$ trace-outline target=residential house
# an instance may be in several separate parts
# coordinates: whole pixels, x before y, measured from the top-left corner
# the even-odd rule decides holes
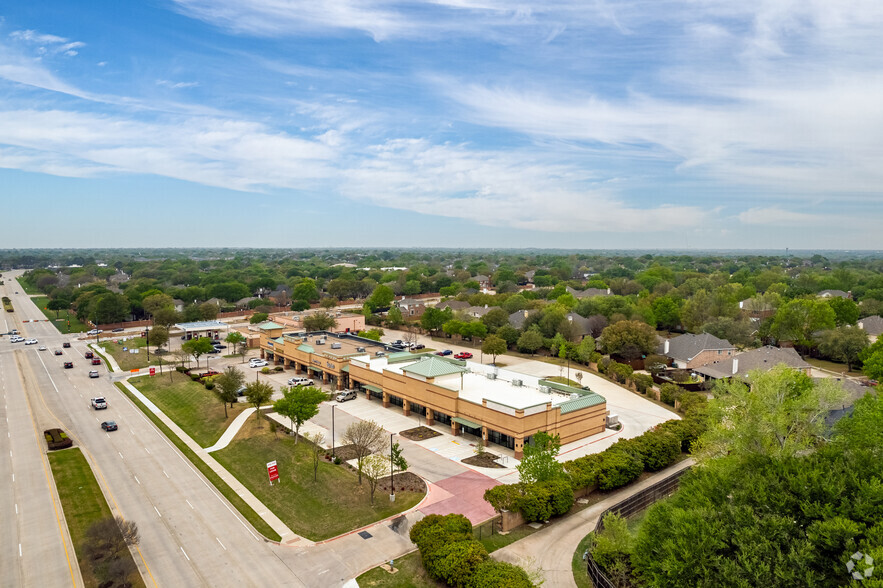
[[[744,352],[729,358],[707,364],[693,369],[696,373],[704,376],[706,380],[714,380],[735,377],[746,378],[749,372],[757,369],[767,371],[780,364],[784,364],[792,368],[802,371],[808,375],[811,373],[811,366],[801,358],[799,354],[792,348],[781,348],[769,346],[765,346],[760,348]]]
[[[250,297],[246,297],[241,299],[236,302],[237,309],[249,309],[249,303],[260,298],[255,296]]]
[[[491,306],[486,305],[482,306],[471,306],[461,311],[467,315],[474,318],[481,318],[487,314],[492,310],[499,308],[499,306]]]
[[[674,367],[685,369],[692,369],[716,361],[735,356],[736,350],[735,346],[725,340],[716,337],[708,333],[700,334],[686,334],[670,339],[663,339],[657,353],[672,358]]]
[[[821,298],[831,298],[835,297],[851,299],[852,297],[851,292],[847,292],[840,290],[832,289],[834,290],[823,290],[818,292],[817,296]]]
[[[223,305],[226,305],[226,301],[215,297],[213,297],[206,301],[206,302],[214,304],[219,307]]]
[[[393,305],[397,307],[401,312],[403,317],[419,318],[425,311],[425,301],[411,298],[405,298],[403,295],[401,299],[393,301]]]
[[[453,311],[459,311],[467,309],[471,306],[468,301],[461,301],[451,299],[453,300],[447,300],[439,303],[434,307],[440,310],[444,310],[449,308]]]
[[[871,342],[875,342],[879,335],[883,334],[883,319],[878,315],[874,315],[860,319],[857,323],[858,327],[864,330],[868,335]]]
[[[286,285],[279,285],[276,289],[269,293],[268,298],[270,298],[274,303],[279,304],[287,305],[291,299],[292,289]]]
[[[173,303],[175,311],[178,312],[183,312],[185,306],[185,302],[183,300],[179,299],[173,299]]]
[[[565,290],[577,299],[582,299],[591,298],[599,296],[607,296],[612,295],[610,288],[605,289],[593,288],[588,288],[584,290],[576,290],[568,285]]]
[[[572,335],[577,340],[582,340],[587,335],[592,334],[592,321],[576,313],[572,312],[566,315],[566,318],[573,327]]]
[[[489,276],[478,274],[470,279],[476,281],[479,285],[479,290],[485,290],[491,288],[491,280]]]
[[[526,323],[526,319],[532,314],[539,312],[535,309],[532,310],[525,309],[514,312],[509,315],[509,324],[513,327],[517,329],[523,329]]]
[[[524,276],[527,281],[527,283],[533,284],[534,280],[534,277],[536,273],[536,270],[530,270],[526,272],[525,271]]]

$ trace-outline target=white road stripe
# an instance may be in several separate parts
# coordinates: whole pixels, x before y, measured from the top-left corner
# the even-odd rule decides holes
[[[164,475],[168,478],[170,479],[170,477],[164,469],[163,471]]]
[[[223,544],[220,539],[216,537],[216,538],[218,542],[225,551],[226,549],[226,548]]]
[[[185,501],[191,509],[195,510],[193,506],[189,501],[190,500],[185,499]]]
[[[141,484],[139,479],[135,476],[133,475],[134,478],[139,485]]]
[[[158,510],[156,506],[154,506],[154,508],[160,518],[162,517],[162,516]]]
[[[182,546],[181,549],[181,550],[187,560],[190,561],[189,555],[188,557],[186,553],[183,548]]]
[[[124,459],[123,455],[119,452],[118,451],[118,455],[119,455],[121,459]]]

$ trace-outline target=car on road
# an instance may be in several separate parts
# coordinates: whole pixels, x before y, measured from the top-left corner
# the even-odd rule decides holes
[[[11,335],[18,335],[19,333],[17,329],[13,329],[8,333]]]
[[[38,349],[39,351],[43,351],[47,350],[47,347],[45,345],[41,345]]]
[[[315,385],[313,380],[308,378],[302,377],[292,377],[287,382],[289,386],[313,386]]]
[[[107,403],[104,397],[95,397],[91,399],[91,406],[96,410],[107,409]]]
[[[84,357],[87,359],[91,359],[94,357],[94,353],[91,351],[87,351],[86,353],[85,351]]]
[[[473,354],[469,352],[462,352],[455,354],[453,357],[456,359],[462,360],[471,359],[473,356]]]
[[[338,402],[344,402],[349,400],[353,400],[356,398],[357,394],[355,390],[348,390],[340,392],[336,395],[335,400]]]
[[[441,356],[445,356],[452,355],[453,352],[450,350],[442,350],[435,352],[436,355]]]
[[[65,369],[69,369],[73,368],[73,362],[66,362],[65,361],[64,366]]]
[[[115,328],[114,330],[113,328],[111,332],[123,332],[124,330],[124,328]]]
[[[419,344],[415,344],[412,346],[412,350],[418,350],[425,349],[425,345],[423,344],[421,344],[417,343]]]
[[[101,360],[98,358],[94,358],[91,360],[91,364],[94,365],[99,365],[101,364]]]
[[[14,336],[10,338],[10,342],[12,343],[16,343],[24,341],[24,338],[16,336]]]
[[[87,331],[86,335],[96,335],[103,332],[103,330],[99,329],[94,329]]]
[[[246,394],[246,389],[243,385],[243,387],[241,387],[237,390],[236,395],[238,397],[244,397]]]
[[[105,431],[114,431],[118,430],[118,427],[115,421],[106,421],[101,423],[101,428]]]
[[[96,370],[90,370],[89,373],[89,378],[99,378],[99,372]]]
[[[65,348],[70,348],[71,346],[72,345],[68,342],[63,342],[62,347]]]
[[[62,351],[60,349],[56,349],[55,351],[54,349],[54,355],[58,356],[62,355]]]
[[[38,340],[33,338],[29,339],[28,338],[25,342],[25,345],[30,345],[37,344],[38,342]]]
[[[262,367],[267,366],[269,365],[267,361],[258,359],[256,360],[254,359],[249,362],[249,366],[253,368],[258,367]]]
[[[218,343],[214,343],[213,346],[218,349],[226,349],[227,347],[226,345]]]

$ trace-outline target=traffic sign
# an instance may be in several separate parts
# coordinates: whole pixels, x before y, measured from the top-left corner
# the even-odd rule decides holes
[[[155,368],[151,367],[149,370],[149,375],[153,376],[154,374],[155,376]]]
[[[268,462],[267,465],[269,480],[271,483],[279,478],[278,473],[277,467],[277,463],[274,459],[274,461]]]

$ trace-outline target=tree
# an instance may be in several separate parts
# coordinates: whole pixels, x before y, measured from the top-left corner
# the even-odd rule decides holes
[[[303,326],[308,332],[321,331],[326,331],[334,328],[337,323],[336,319],[332,314],[325,312],[317,312],[303,318]]]
[[[808,299],[795,299],[781,306],[776,313],[771,328],[771,334],[781,341],[792,341],[797,345],[809,348],[815,346],[813,336],[816,332],[834,328],[836,317],[834,310],[825,301]]]
[[[393,306],[387,313],[386,320],[387,325],[392,328],[396,328],[402,324],[404,320],[401,310],[397,306]]]
[[[319,292],[317,287],[315,281],[309,278],[303,278],[294,288],[291,296],[294,301],[303,301],[309,303],[319,301]]]
[[[58,319],[58,314],[60,310],[67,310],[70,306],[70,301],[63,299],[53,299],[48,301],[46,308],[49,310],[54,310],[56,313],[56,319]]]
[[[199,357],[212,351],[214,347],[211,339],[207,337],[200,337],[201,338],[186,341],[181,345],[181,349],[194,357],[198,369],[199,363]]]
[[[352,445],[356,455],[357,464],[357,468],[359,472],[359,484],[361,484],[362,476],[362,465],[365,458],[370,455],[378,451],[383,447],[385,439],[385,431],[376,423],[372,420],[364,420],[352,423],[347,428],[343,436],[344,443]]]
[[[172,307],[168,308],[162,308],[156,311],[153,315],[153,320],[155,325],[169,326],[180,321],[180,314]]]
[[[852,365],[856,363],[864,350],[869,347],[867,333],[857,326],[842,326],[835,329],[822,332],[818,338],[819,342],[818,347],[819,352],[825,356],[847,364],[847,371],[851,371]]]
[[[444,323],[452,319],[452,312],[448,309],[441,310],[433,307],[425,309],[424,313],[421,317],[421,326],[425,329],[431,332],[436,332],[443,327]]]
[[[833,297],[826,302],[831,307],[835,314],[835,322],[837,326],[854,325],[859,318],[860,314],[859,306],[852,300],[845,298]]]
[[[725,340],[740,348],[744,348],[752,345],[755,341],[755,328],[751,321],[746,319],[734,319],[727,317],[723,317],[712,320],[702,326],[702,331],[709,333],[717,337]]]
[[[250,321],[249,319],[250,324],[258,324],[262,322],[266,321],[269,315],[266,313],[260,312],[256,312],[251,316]]]
[[[284,387],[280,389],[284,397],[275,402],[273,406],[274,410],[281,415],[289,418],[295,433],[295,441],[297,445],[300,428],[304,423],[318,414],[320,404],[327,399],[326,393],[316,387]]]
[[[591,360],[594,353],[596,353],[596,344],[594,339],[590,336],[585,336],[576,347],[574,351],[575,355],[574,359],[584,364],[588,364]]]
[[[225,339],[226,342],[234,346],[234,352],[238,353],[239,352],[244,350],[243,344],[246,342],[246,338],[238,331],[233,331],[229,333]]]
[[[698,455],[705,459],[725,455],[794,456],[810,448],[820,440],[825,426],[824,419],[833,408],[840,406],[845,395],[841,385],[833,379],[822,379],[816,382],[808,375],[781,364],[766,372],[755,370],[748,374],[748,384],[740,381],[719,381],[714,388],[714,399],[707,404],[711,423],[705,434],[700,438]]]
[[[304,438],[311,443],[310,452],[314,473],[314,482],[317,482],[317,474],[321,456],[326,451],[322,446],[324,439],[324,435],[318,432],[314,433],[307,433],[304,434]]]
[[[543,344],[543,339],[542,335],[539,331],[532,328],[525,331],[520,335],[517,342],[517,346],[520,351],[530,353],[533,355]]]
[[[521,481],[525,483],[545,482],[565,475],[563,465],[556,458],[561,447],[559,435],[550,435],[543,430],[532,435],[530,443],[525,444],[523,450],[523,457],[520,464],[516,467],[520,475]]]
[[[501,308],[492,308],[480,319],[487,328],[489,332],[495,333],[499,329],[505,325],[508,325],[509,318],[509,314]]]
[[[657,345],[657,340],[655,330],[645,323],[638,321],[621,321],[606,327],[602,332],[600,339],[601,346],[605,353],[612,354],[617,354],[627,359],[637,359],[654,351]]]
[[[506,324],[498,329],[495,334],[506,342],[507,348],[516,344],[520,335],[520,331],[510,325]]]
[[[381,284],[376,287],[369,298],[366,300],[366,304],[372,313],[390,307],[395,295],[392,289],[388,286]]]
[[[359,331],[358,335],[361,337],[376,341],[381,341],[381,337],[384,335],[384,331],[381,329],[371,329],[367,330]]]
[[[489,335],[484,341],[482,345],[482,353],[485,354],[491,355],[494,363],[496,363],[496,355],[504,354],[507,350],[507,345],[506,341],[496,335]]]
[[[202,320],[213,320],[217,318],[219,313],[219,308],[216,304],[209,302],[204,302],[198,306],[199,313]]]
[[[126,319],[130,312],[130,304],[128,298],[121,294],[109,293],[100,296],[92,307],[90,318],[94,324],[105,324],[122,322]]]
[[[142,307],[147,314],[155,317],[156,313],[161,310],[166,309],[174,310],[174,301],[172,297],[167,294],[160,293],[146,296],[142,299]]]
[[[263,381],[257,381],[249,383],[245,387],[245,395],[248,401],[256,410],[255,414],[260,427],[260,407],[268,402],[271,398],[274,391],[273,387],[269,384]]]
[[[360,477],[363,472],[368,482],[371,503],[372,505],[376,488],[380,479],[390,472],[391,468],[388,459],[378,454],[373,454],[365,457],[360,466]]]
[[[153,345],[157,350],[169,341],[169,330],[164,326],[158,325],[160,326],[154,326],[149,332],[149,343]]]
[[[227,402],[232,406],[237,399],[237,393],[243,386],[245,382],[245,374],[240,370],[233,366],[228,366],[223,373],[215,377],[213,381],[215,385],[213,391],[220,401],[224,404],[225,412],[225,419],[228,418],[227,409]]]

